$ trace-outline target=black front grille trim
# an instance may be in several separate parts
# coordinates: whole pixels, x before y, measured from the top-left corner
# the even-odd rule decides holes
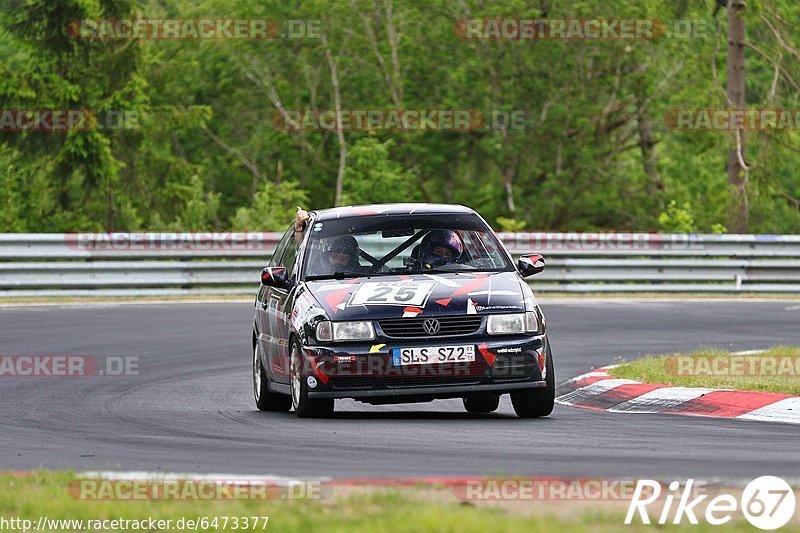
[[[460,315],[454,316],[389,319],[380,320],[379,325],[387,337],[398,338],[427,338],[450,337],[473,335],[481,329],[483,317],[475,315]],[[424,322],[430,318],[434,318],[440,322],[440,332],[430,336],[423,327]]]
[[[375,383],[376,381],[374,377],[335,377],[331,379],[331,387],[335,389],[370,389],[375,388]]]
[[[463,385],[478,385],[482,380],[473,376],[459,378],[457,377],[442,377],[438,378],[424,377],[407,377],[385,378],[386,387],[393,388],[402,388],[430,386]]]

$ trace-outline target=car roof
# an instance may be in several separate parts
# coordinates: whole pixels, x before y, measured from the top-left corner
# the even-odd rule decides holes
[[[322,221],[343,218],[348,218],[375,215],[384,215],[388,216],[397,215],[428,214],[475,214],[474,210],[461,205],[422,203],[395,203],[391,204],[381,204],[349,206],[318,210],[313,211],[317,220]]]

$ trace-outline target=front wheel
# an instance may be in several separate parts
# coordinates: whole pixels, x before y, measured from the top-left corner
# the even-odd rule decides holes
[[[297,416],[301,418],[323,418],[331,416],[334,410],[334,399],[312,399],[308,398],[308,388],[307,381],[303,377],[302,366],[303,358],[300,346],[295,340],[292,344],[290,360],[291,394],[291,400],[292,406]]]
[[[546,354],[546,387],[542,388],[528,389],[517,391],[511,393],[511,400],[515,413],[521,418],[537,418],[547,416],[553,412],[555,396],[555,379],[551,349],[548,342]]]
[[[268,384],[268,379],[262,365],[259,344],[255,341],[253,360],[253,375],[254,395],[256,404],[259,410],[265,411],[288,412],[291,406],[291,401],[289,397],[285,395],[269,391]]]

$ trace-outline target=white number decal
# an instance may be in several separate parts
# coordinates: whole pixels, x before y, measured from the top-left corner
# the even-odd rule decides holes
[[[423,307],[435,285],[433,282],[414,282],[402,281],[400,282],[383,282],[363,283],[353,294],[348,305],[397,305]]]

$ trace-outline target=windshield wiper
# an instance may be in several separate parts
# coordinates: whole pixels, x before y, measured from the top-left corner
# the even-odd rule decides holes
[[[429,273],[449,273],[462,274],[466,273],[470,274],[479,273],[493,273],[511,271],[510,269],[504,268],[489,268],[483,269],[474,267],[465,269],[461,268],[457,269],[448,269],[441,266],[440,267],[424,268],[418,273],[428,274]]]
[[[419,271],[419,273],[455,273],[474,272],[474,270],[456,269],[448,269],[440,267],[435,267],[431,268],[424,268]]]
[[[344,271],[337,271],[336,273],[330,274],[306,276],[306,280],[312,280],[337,279],[337,280],[341,279],[357,277],[365,277],[369,275],[365,273],[360,272]]]

